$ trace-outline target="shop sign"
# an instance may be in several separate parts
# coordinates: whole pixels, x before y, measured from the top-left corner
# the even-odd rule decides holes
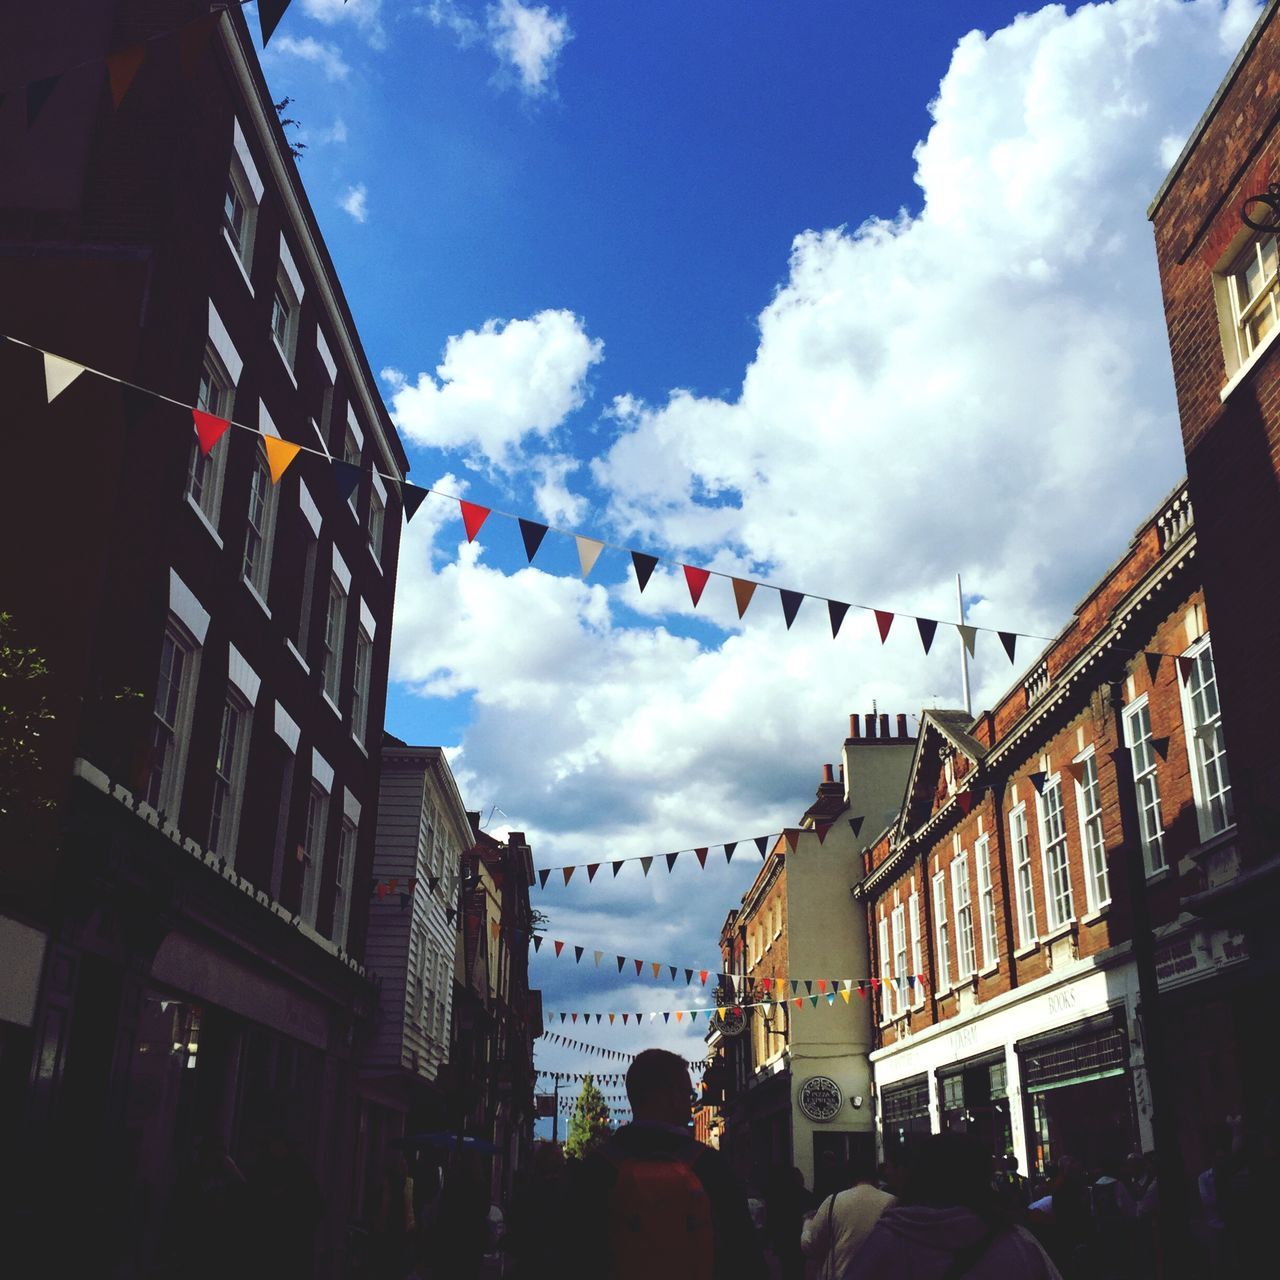
[[[715,1024],[722,1034],[732,1037],[740,1035],[745,1029],[746,1021],[744,1013],[740,1009],[726,1008],[723,1014],[716,1017]]]
[[[801,1110],[810,1120],[821,1123],[834,1119],[839,1112],[843,1100],[841,1091],[838,1085],[833,1079],[823,1076],[814,1076],[804,1081],[800,1088],[798,1100]]]

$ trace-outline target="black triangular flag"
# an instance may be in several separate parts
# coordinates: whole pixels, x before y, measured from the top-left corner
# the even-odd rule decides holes
[[[62,75],[58,74],[28,83],[26,87],[26,109],[27,127],[31,128],[48,100]]]
[[[540,887],[544,889],[550,874],[551,868],[541,868],[538,872]]]
[[[1158,676],[1161,661],[1163,656],[1161,653],[1147,651],[1144,655],[1149,674],[1149,678],[1153,684]]]
[[[925,654],[928,654],[938,625],[936,620],[921,618],[916,618],[917,626]]]
[[[616,956],[618,971],[621,972],[626,962],[624,956]]]
[[[439,883],[439,877],[430,874],[427,878],[429,891],[433,893],[437,890]]]
[[[523,518],[517,518],[525,547],[528,563],[532,562],[539,547],[548,530],[548,526],[527,520]]]
[[[404,481],[401,485],[401,493],[406,523],[412,520],[430,490]]]
[[[864,816],[858,816],[848,820],[851,829],[856,839],[859,835],[864,821]]]
[[[1167,735],[1162,737],[1152,737],[1151,744],[1153,748],[1162,760],[1167,761],[1167,755],[1170,743],[1170,739]]]
[[[670,971],[671,979],[674,982],[676,979],[677,974],[677,970],[676,966],[668,966]]]
[[[728,864],[730,863],[734,852],[736,848],[737,841],[725,843],[723,847],[725,852],[726,862]]]
[[[622,868],[625,860],[616,860],[611,863],[613,877],[616,878]]]
[[[779,589],[786,626],[789,631],[795,619],[804,597],[803,593],[785,589]]]
[[[838,633],[850,606],[846,603],[834,600],[827,600],[833,640],[837,637]]]
[[[361,470],[357,465],[335,458],[331,463],[335,488],[340,501],[347,502],[356,491],[360,482]]]
[[[1011,663],[1015,662],[1015,653],[1017,637],[1015,633],[1000,631],[998,634]]]
[[[452,926],[457,916],[457,910],[451,906],[446,909],[446,918],[448,923]]]
[[[289,0],[259,0],[258,6],[263,48],[265,48],[289,4]]]
[[[533,934],[533,941],[536,952],[540,951],[540,947],[544,938],[541,935]]]
[[[669,873],[673,868],[674,863],[679,855],[678,852],[672,852],[665,855]]]
[[[581,946],[574,946],[575,958],[575,963],[580,963],[585,949]]]
[[[760,836],[753,839],[762,858],[766,856],[767,845],[769,836]]]
[[[637,581],[640,591],[643,592],[657,564],[657,558],[648,554],[632,551],[631,555],[636,574]]]
[[[691,969],[685,969],[686,984],[691,986],[691,983],[694,971]]]

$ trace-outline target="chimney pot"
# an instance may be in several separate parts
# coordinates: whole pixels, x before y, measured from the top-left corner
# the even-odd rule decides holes
[[[876,718],[874,713],[870,713],[865,716],[865,733],[867,738],[872,739],[876,738]]]
[[[849,735],[851,739],[856,740],[860,739],[860,718],[858,714],[854,713],[849,715],[849,721],[850,731]]]
[[[896,728],[897,736],[901,739],[906,739],[908,736],[907,719],[906,713],[898,713],[896,719]]]
[[[828,763],[823,765],[823,783],[830,783],[834,781],[833,770],[832,764]]]
[[[845,767],[842,761],[838,767],[839,771],[838,775],[839,781],[843,784],[845,777]]]
[[[888,713],[881,713],[880,718],[880,736],[885,739],[890,738],[889,727],[889,717]]]

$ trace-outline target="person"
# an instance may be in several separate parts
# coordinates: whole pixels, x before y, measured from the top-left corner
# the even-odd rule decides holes
[[[380,1188],[374,1225],[375,1241],[374,1246],[377,1274],[385,1280],[403,1280],[412,1262],[417,1224],[415,1216],[415,1185],[403,1152],[391,1152]]]
[[[555,1228],[562,1262],[556,1274],[585,1280],[767,1280],[764,1257],[751,1222],[744,1190],[720,1153],[696,1141],[690,1132],[692,1088],[685,1060],[664,1050],[648,1049],[637,1055],[626,1074],[626,1088],[633,1118],[569,1171],[564,1215]]]
[[[869,1159],[855,1157],[850,1166],[850,1184],[847,1189],[832,1193],[805,1224],[801,1236],[801,1248],[804,1255],[816,1263],[818,1280],[835,1280],[846,1271],[851,1260],[864,1243],[884,1210],[897,1203],[897,1198],[875,1186],[873,1180],[875,1171]]]
[[[766,1197],[766,1230],[770,1247],[781,1268],[781,1280],[804,1280],[804,1261],[801,1249],[801,1235],[806,1215],[813,1207],[813,1199],[805,1185],[802,1171],[795,1167],[775,1170]]]
[[[544,1229],[545,1224],[561,1217],[561,1199],[564,1193],[565,1169],[561,1146],[550,1142],[537,1142],[534,1146],[531,1165],[517,1172],[504,1248],[511,1263],[510,1273],[519,1280],[536,1280],[555,1275],[559,1268],[559,1255],[564,1242],[552,1238]]]
[[[1031,1233],[1008,1220],[991,1185],[991,1159],[984,1146],[968,1135],[948,1133],[933,1136],[914,1150],[903,1203],[884,1210],[869,1236],[844,1270],[839,1280],[957,1280],[1061,1280],[1061,1274]]]
[[[178,1179],[170,1216],[171,1233],[168,1243],[169,1266],[181,1267],[196,1280],[219,1278],[237,1271],[244,1265],[249,1206],[246,1179],[230,1157],[220,1133],[212,1132],[198,1138],[191,1163]],[[190,1241],[202,1240],[201,1249],[191,1252]]]
[[[1018,1157],[1014,1152],[1008,1152],[997,1168],[995,1183],[997,1192],[1006,1209],[1015,1220],[1021,1220],[1028,1210],[1029,1188],[1028,1180],[1020,1173]]]

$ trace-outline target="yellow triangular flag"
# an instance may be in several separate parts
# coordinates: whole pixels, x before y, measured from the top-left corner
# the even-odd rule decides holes
[[[47,400],[49,404],[84,372],[84,367],[66,359],[47,353],[43,353]]]
[[[847,988],[841,990],[840,994],[846,1004],[848,1004],[850,1000],[850,992]]]
[[[270,435],[263,435],[262,439],[267,455],[272,482],[275,485],[300,451],[301,446]]]
[[[599,541],[581,536],[575,535],[582,575],[584,579],[589,575],[601,552],[604,544]]]

